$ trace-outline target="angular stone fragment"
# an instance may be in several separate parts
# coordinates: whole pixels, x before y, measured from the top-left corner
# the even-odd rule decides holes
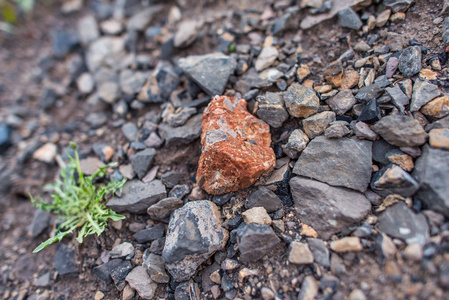
[[[427,139],[427,134],[417,120],[416,120],[411,117],[407,116],[393,115],[383,117],[379,122],[378,122],[373,126],[373,130],[380,135],[389,143],[400,147],[409,146],[419,146],[425,143]]]
[[[351,90],[342,90],[336,95],[332,97],[328,100],[326,101],[327,103],[337,115],[341,115],[345,113],[351,109],[353,105],[357,102],[354,96],[353,95]]]
[[[424,203],[426,207],[436,211],[442,213],[447,217],[449,217],[449,175],[449,151],[435,149],[426,145],[423,149],[421,157],[416,161],[413,175],[420,184],[420,188],[415,197],[419,199]]]
[[[212,96],[221,95],[223,92],[229,77],[234,71],[237,65],[237,63],[234,58],[225,55],[221,53],[214,53],[201,56],[189,56],[189,57],[180,59],[178,64],[181,69],[207,93]]]
[[[271,227],[266,225],[254,224],[248,224],[238,231],[238,242],[240,254],[240,260],[244,263],[253,262],[258,260],[264,256],[275,246],[281,241],[276,235]]]
[[[296,211],[301,221],[311,226],[318,232],[319,236],[325,240],[329,239],[332,235],[339,232],[360,221],[367,215],[371,208],[371,204],[363,194],[343,188],[332,187],[324,183],[317,181],[299,177],[295,177],[290,180],[290,186],[295,206]]]
[[[109,208],[115,211],[120,212],[127,211],[133,213],[145,213],[149,206],[166,197],[166,187],[159,180],[155,180],[151,182],[146,183],[136,180],[126,182],[123,188],[122,195],[121,197],[115,197],[108,201],[106,205]]]
[[[192,117],[187,121],[185,125],[177,127],[173,127],[165,123],[161,123],[158,128],[160,136],[164,139],[168,147],[172,146],[176,146],[188,144],[199,138],[201,134],[201,126],[202,118],[201,113]]]
[[[290,86],[284,94],[284,98],[285,104],[290,115],[299,118],[306,118],[314,114],[318,111],[319,107],[319,100],[314,91],[300,84],[295,83]]]
[[[418,111],[422,108],[421,107],[440,95],[440,92],[437,86],[426,81],[417,80],[414,85],[410,109],[411,112]]]
[[[283,93],[274,93],[268,92],[263,96],[257,96],[257,116],[263,120],[267,123],[272,127],[277,128],[281,127],[284,121],[288,119],[289,115],[284,105],[284,98]]]
[[[155,295],[157,287],[156,283],[150,279],[150,277],[147,273],[146,269],[142,266],[137,266],[127,275],[125,279],[134,290],[136,290],[140,297],[144,299],[153,299]]]
[[[369,184],[371,176],[372,153],[371,152],[371,142],[357,139],[344,138],[338,139],[328,139],[323,136],[319,136],[312,140],[308,145],[299,158],[293,170],[293,173],[309,178],[313,178],[334,186],[341,186],[364,192]]]
[[[303,131],[299,129],[295,129],[290,135],[288,141],[284,146],[283,144],[283,152],[289,157],[293,159],[297,159],[302,151],[305,149],[309,141],[308,137]]]
[[[215,252],[223,249],[229,237],[227,230],[223,229],[221,214],[217,206],[211,202],[206,200],[189,202],[181,208],[174,211],[170,220],[164,249],[162,255],[166,268],[176,281],[180,282],[188,280],[195,273],[197,268]]]
[[[401,239],[407,242],[408,244],[415,243],[422,245],[426,244],[429,238],[429,227],[426,218],[423,214],[416,214],[402,201],[399,202],[389,207],[380,215],[378,220],[379,230],[387,234],[392,237]]]
[[[275,165],[274,151],[270,148],[271,139],[268,125],[246,111],[246,100],[223,96],[217,96],[211,102],[204,112],[201,138],[202,146],[202,154],[200,158],[197,176],[199,185],[210,194],[217,195],[239,190],[250,186],[262,175],[271,172]]]
[[[422,57],[421,50],[419,46],[412,46],[410,47],[409,47],[403,51],[399,58],[399,66],[398,64],[399,71],[407,77],[410,77],[420,72],[422,67],[421,61]]]
[[[334,112],[326,111],[319,113],[309,117],[308,118],[303,120],[302,122],[304,129],[305,132],[310,139],[312,139],[317,136],[322,134],[330,123],[334,122],[336,120],[336,116]]]
[[[152,164],[154,156],[156,155],[156,150],[153,148],[148,148],[144,150],[139,152],[138,152],[132,156],[131,155],[130,161],[133,167],[133,168],[139,179],[143,178],[147,173],[147,172]]]
[[[371,183],[371,187],[373,191],[381,195],[386,196],[390,194],[398,194],[402,196],[407,197],[411,196],[417,191],[419,187],[418,183],[414,180],[412,176],[410,175],[397,165],[391,164],[386,167],[378,172],[374,174]]]

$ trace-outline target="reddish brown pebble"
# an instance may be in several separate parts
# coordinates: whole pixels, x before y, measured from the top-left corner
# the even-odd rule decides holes
[[[270,147],[271,141],[269,126],[263,121],[250,114],[246,108],[246,100],[232,97],[216,96],[205,110],[203,116],[201,142],[202,146],[202,152],[199,162],[197,177],[199,185],[209,194],[218,195],[235,191],[251,186],[259,177],[272,171],[275,166],[275,156],[273,151]]]

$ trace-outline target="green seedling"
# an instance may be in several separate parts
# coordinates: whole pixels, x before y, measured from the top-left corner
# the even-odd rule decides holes
[[[108,219],[115,221],[126,218],[109,209],[108,210],[102,200],[119,190],[121,191],[126,180],[118,181],[112,181],[107,184],[94,184],[97,180],[105,177],[107,168],[115,165],[116,163],[110,164],[101,168],[94,174],[86,177],[81,170],[79,158],[76,148],[76,144],[72,143],[71,148],[75,151],[74,157],[68,155],[70,161],[65,168],[61,170],[60,178],[53,184],[46,185],[43,189],[51,191],[52,203],[45,203],[40,196],[38,202],[30,195],[31,202],[38,208],[42,210],[54,213],[62,222],[57,227],[55,236],[50,238],[38,246],[32,253],[36,253],[55,242],[60,241],[67,235],[72,233],[77,235],[76,240],[81,244],[86,236],[96,233],[99,236],[106,228]]]

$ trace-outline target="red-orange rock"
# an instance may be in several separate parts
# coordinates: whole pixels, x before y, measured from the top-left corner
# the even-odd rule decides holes
[[[275,165],[275,154],[270,146],[271,140],[269,125],[249,113],[246,108],[246,102],[243,98],[239,100],[233,97],[216,96],[205,110],[203,116],[201,141],[202,149],[197,176],[198,184],[209,194],[217,195],[231,192],[251,186],[259,177],[272,171]]]

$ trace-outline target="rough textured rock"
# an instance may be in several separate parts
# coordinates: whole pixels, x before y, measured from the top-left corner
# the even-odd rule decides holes
[[[373,191],[383,196],[386,196],[390,194],[398,194],[402,196],[407,197],[411,196],[417,191],[419,187],[418,183],[414,180],[412,176],[398,166],[393,164],[391,164],[386,167],[378,172],[374,174],[371,183],[371,187]]]
[[[234,58],[225,55],[221,53],[214,53],[201,56],[189,56],[189,57],[180,59],[178,64],[181,69],[207,93],[212,96],[217,95],[221,95],[223,92],[229,77],[234,71],[237,65],[237,63]]]
[[[272,127],[277,128],[281,127],[284,122],[288,119],[289,115],[284,105],[284,97],[282,93],[274,93],[268,92],[263,96],[257,96],[257,116],[263,120],[267,123]]]
[[[239,230],[238,235],[238,242],[240,253],[240,260],[244,263],[253,262],[258,260],[264,256],[275,246],[281,241],[276,235],[271,227],[266,225],[254,224],[248,224]]]
[[[290,115],[294,117],[301,118],[306,118],[314,114],[318,111],[319,107],[319,99],[316,95],[314,91],[305,86],[301,85],[297,83],[290,85],[284,94],[284,98],[285,104]]]
[[[197,201],[189,202],[181,208],[174,211],[170,220],[164,249],[162,255],[166,268],[176,281],[180,282],[188,280],[195,273],[197,268],[215,252],[223,249],[228,239],[229,234],[226,230],[222,228],[222,220],[220,212],[217,206],[209,201],[203,200]]]
[[[177,127],[173,127],[165,123],[161,123],[159,126],[159,133],[161,137],[165,140],[167,146],[176,146],[188,144],[199,138],[201,134],[201,126],[202,118],[201,114],[199,114],[194,116],[187,121],[185,125]]]
[[[343,188],[332,187],[324,183],[317,181],[299,177],[295,177],[290,180],[290,186],[297,213],[303,222],[311,226],[316,230],[320,237],[326,240],[330,238],[333,234],[340,232],[353,224],[363,219],[369,212],[372,206],[363,194]]]
[[[275,159],[274,152],[270,147],[271,139],[268,125],[247,112],[245,100],[223,96],[214,98],[204,112],[201,138],[202,149],[197,176],[199,185],[210,194],[217,195],[239,190],[250,186],[262,175],[270,172],[275,167]]]
[[[373,130],[385,139],[389,143],[393,145],[401,147],[408,146],[419,146],[425,143],[427,139],[427,134],[417,120],[413,119],[414,118],[408,116],[394,115],[384,117],[378,122],[373,126]]]
[[[125,279],[134,290],[136,290],[140,297],[144,299],[153,299],[157,288],[157,283],[152,281],[147,273],[146,269],[142,266],[137,266],[127,275]]]
[[[262,187],[252,193],[245,204],[246,208],[260,207],[264,207],[268,213],[273,212],[278,210],[282,208],[282,202],[276,194],[270,190]]]
[[[413,175],[421,186],[415,197],[421,200],[425,206],[431,209],[442,213],[447,217],[449,217],[449,176],[446,175],[449,174],[449,151],[431,148],[427,144],[423,149],[421,157],[417,159]]]
[[[123,188],[122,195],[121,197],[115,197],[107,202],[106,206],[111,209],[115,211],[120,212],[127,211],[133,213],[145,213],[148,207],[153,204],[166,197],[166,187],[159,180],[155,180],[151,182],[146,183],[136,180],[126,182]]]
[[[328,125],[336,120],[336,116],[334,112],[329,111],[326,111],[319,113],[309,117],[308,118],[303,120],[302,122],[304,129],[305,132],[310,139],[312,139],[317,136],[320,135],[324,132]]]
[[[387,208],[379,217],[378,223],[379,225],[379,230],[387,234],[392,237],[401,239],[407,242],[408,244],[415,243],[423,245],[429,240],[429,229],[426,217],[422,214],[416,214],[402,201],[399,202]]]
[[[299,158],[293,170],[293,173],[309,178],[313,178],[334,186],[340,186],[364,192],[370,182],[372,158],[371,149],[371,142],[362,140],[346,138],[336,139],[328,139],[323,136],[319,136],[312,140],[308,145]]]

